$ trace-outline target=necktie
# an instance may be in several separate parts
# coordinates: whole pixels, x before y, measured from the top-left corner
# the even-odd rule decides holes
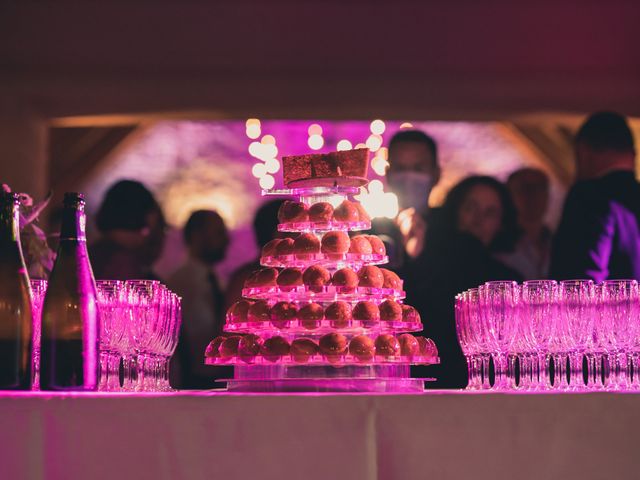
[[[224,322],[224,294],[220,286],[217,278],[213,272],[210,272],[208,276],[212,294],[212,299],[214,307],[215,323],[215,327],[216,337],[222,333],[222,329]]]

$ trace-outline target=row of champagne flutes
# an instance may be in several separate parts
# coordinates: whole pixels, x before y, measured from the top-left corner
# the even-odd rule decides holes
[[[459,342],[468,364],[469,374],[468,389],[521,390],[640,390],[640,313],[638,281],[634,280],[608,280],[596,285],[592,280],[572,280],[557,282],[552,279],[519,283],[508,281],[488,282],[457,295],[455,302],[456,326]]]
[[[126,281],[100,280],[96,282],[100,327],[99,391],[170,391],[169,378],[169,364],[178,342],[181,318],[181,298],[158,281],[140,280]],[[40,332],[42,308],[47,286],[46,280],[32,280],[34,322],[33,335],[33,355],[34,389],[39,385]]]

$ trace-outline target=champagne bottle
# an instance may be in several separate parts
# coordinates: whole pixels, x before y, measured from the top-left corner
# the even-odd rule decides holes
[[[41,390],[96,390],[98,383],[99,328],[96,286],[87,251],[85,231],[86,218],[84,210],[85,201],[82,195],[77,193],[65,193],[61,228],[56,260],[50,276],[42,313],[40,386]]]
[[[19,198],[17,194],[1,192],[0,197],[0,389],[20,389],[27,390],[31,388],[32,352],[32,317],[30,284],[21,249],[19,233]]]

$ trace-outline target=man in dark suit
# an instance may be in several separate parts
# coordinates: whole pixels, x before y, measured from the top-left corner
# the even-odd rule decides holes
[[[632,278],[640,280],[640,186],[635,177],[635,150],[633,136],[624,116],[612,112],[601,112],[591,115],[579,130],[575,139],[575,146],[578,180],[571,189],[566,200],[561,221],[553,244],[551,267],[551,277],[557,279],[590,278],[598,282],[608,279],[622,279]]]
[[[428,200],[432,189],[439,181],[440,173],[437,144],[433,138],[420,130],[400,130],[391,139],[388,146],[389,158],[389,166],[386,174],[389,190],[398,196],[399,213],[394,220],[377,218],[373,222],[373,233],[379,236],[385,243],[390,262],[388,267],[401,272],[421,254],[424,248],[424,240],[430,217],[433,213],[428,204]]]

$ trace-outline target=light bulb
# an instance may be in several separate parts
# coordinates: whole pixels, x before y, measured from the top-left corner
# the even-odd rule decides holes
[[[350,141],[345,139],[344,140],[340,140],[337,145],[337,150],[340,151],[350,150],[352,149],[352,145]]]
[[[251,139],[255,139],[259,137],[261,133],[261,125],[260,120],[255,118],[251,118],[246,121],[246,133],[247,137]]]
[[[260,158],[262,150],[262,144],[259,142],[254,141],[249,145],[248,150],[250,155],[256,158]]]
[[[308,127],[308,134],[309,136],[318,135],[322,135],[323,131],[322,127],[318,124],[313,124]]]
[[[369,184],[369,193],[371,194],[378,193],[382,193],[383,191],[383,185],[381,181],[379,180],[372,180]]]
[[[273,174],[278,172],[280,168],[280,162],[275,158],[271,158],[265,161],[266,172],[269,174]]]
[[[264,161],[266,161],[271,158],[277,158],[278,150],[275,144],[261,144],[261,146],[258,158]]]
[[[366,142],[366,146],[373,152],[377,151],[382,145],[382,137],[379,135],[371,134],[368,138]]]
[[[260,178],[259,183],[261,188],[267,190],[273,188],[275,184],[275,180],[273,176],[271,175],[266,174]]]
[[[371,160],[371,166],[375,173],[380,176],[384,176],[386,173],[388,165],[388,162],[378,155]]]
[[[385,123],[381,120],[379,119],[375,119],[377,120],[372,121],[370,125],[370,130],[373,134],[380,135],[384,132],[386,127]]]
[[[314,150],[318,150],[322,148],[324,144],[324,140],[322,136],[317,134],[314,134],[309,137],[308,142],[309,147]]]
[[[391,192],[387,192],[382,195],[382,204],[383,206],[382,215],[388,218],[394,218],[398,215],[399,208],[397,196]]]
[[[257,163],[253,165],[252,170],[252,175],[257,178],[261,178],[267,174],[267,169],[264,163]]]

